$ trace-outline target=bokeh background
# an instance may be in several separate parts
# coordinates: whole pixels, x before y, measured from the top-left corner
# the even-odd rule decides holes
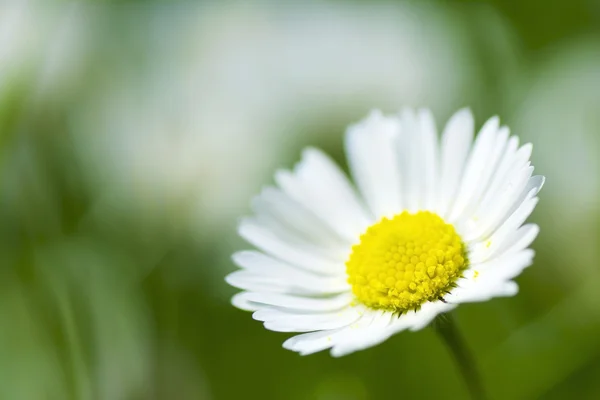
[[[461,307],[454,313],[477,359],[491,399],[598,399],[600,394],[600,5],[596,0],[375,1],[352,0],[168,2],[158,1],[87,1],[73,2],[0,1],[0,399],[291,399],[467,399],[467,392],[449,354],[432,329],[397,335],[380,346],[337,360],[325,353],[304,357],[280,348],[287,335],[267,331],[248,314],[228,304],[234,291],[222,278],[234,269],[229,254],[248,247],[236,235],[237,220],[250,212],[249,201],[263,186],[271,184],[274,170],[293,166],[305,145],[320,146],[344,164],[342,139],[345,127],[376,107],[391,113],[407,105],[432,107],[440,128],[455,109],[470,105],[479,125],[496,113],[525,141],[533,141],[536,172],[548,176],[540,204],[531,219],[541,226],[534,266],[517,279],[521,289],[519,296]]]

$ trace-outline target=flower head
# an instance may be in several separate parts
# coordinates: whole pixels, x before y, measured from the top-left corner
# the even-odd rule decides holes
[[[315,149],[305,149],[302,160],[293,171],[279,171],[276,175],[277,188],[267,187],[253,202],[254,216],[241,222],[238,233],[260,251],[241,251],[232,257],[242,269],[227,276],[227,282],[245,291],[234,296],[232,303],[242,309],[254,311],[253,318],[264,322],[266,329],[283,332],[308,332],[287,339],[284,348],[307,354],[331,348],[332,355],[340,356],[378,344],[399,331],[422,329],[439,314],[453,310],[458,304],[515,295],[519,289],[513,279],[532,263],[533,251],[528,248],[540,230],[536,224],[523,224],[535,206],[545,178],[534,175],[530,160],[531,144],[522,145],[495,116],[485,123],[474,141],[474,121],[470,111],[465,109],[457,112],[446,125],[439,142],[433,117],[428,110],[404,110],[400,116],[385,116],[375,110],[363,121],[349,128],[346,135],[346,153],[358,192],[339,168],[325,154]]]

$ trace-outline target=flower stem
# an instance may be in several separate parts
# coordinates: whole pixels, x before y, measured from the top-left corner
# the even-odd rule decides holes
[[[483,387],[482,382],[473,357],[464,339],[459,331],[453,318],[450,314],[443,314],[437,318],[434,324],[435,329],[451,352],[467,386],[473,400],[484,400],[487,398]]]

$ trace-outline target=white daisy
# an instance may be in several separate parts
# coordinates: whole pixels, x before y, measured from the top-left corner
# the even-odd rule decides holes
[[[470,110],[464,109],[457,112],[447,123],[439,144],[434,119],[429,110],[404,110],[400,116],[385,116],[375,110],[363,121],[349,128],[346,134],[346,148],[351,172],[358,188],[358,193],[341,170],[321,151],[311,148],[304,151],[302,161],[291,171],[278,171],[275,176],[277,187],[266,188],[253,202],[254,216],[241,221],[239,234],[260,250],[234,253],[234,262],[242,268],[226,277],[228,283],[245,291],[233,296],[232,303],[241,309],[253,311],[254,319],[262,321],[267,329],[282,332],[309,332],[289,338],[283,346],[304,355],[331,348],[332,356],[340,356],[378,344],[401,330],[419,330],[431,322],[438,314],[448,312],[461,303],[487,300],[495,297],[516,295],[519,286],[511,280],[532,263],[533,251],[527,248],[540,230],[537,225],[524,223],[538,201],[537,195],[544,182],[543,176],[532,176],[533,168],[530,164],[531,144],[522,145],[495,116],[484,124],[474,142],[474,122]]]

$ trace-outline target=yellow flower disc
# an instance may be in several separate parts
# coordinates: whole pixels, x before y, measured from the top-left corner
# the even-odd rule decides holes
[[[424,302],[440,300],[454,286],[468,265],[465,246],[453,226],[434,213],[422,211],[414,214],[405,211],[391,219],[384,218],[378,223],[373,225],[361,236],[359,244],[353,246],[351,255],[346,264],[348,277],[348,281],[352,286],[352,291],[359,301],[369,307],[403,313],[409,310],[418,310]]]

